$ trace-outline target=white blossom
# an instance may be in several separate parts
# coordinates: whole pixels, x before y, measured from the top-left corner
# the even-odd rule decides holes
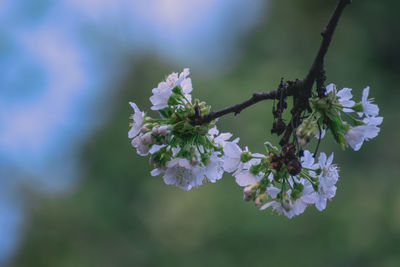
[[[139,135],[132,140],[132,146],[136,148],[139,155],[144,156],[148,155],[150,148],[150,143],[146,142],[148,141],[148,138],[143,138],[144,136],[143,135]]]
[[[134,110],[134,114],[132,115],[133,123],[131,124],[131,128],[128,133],[128,137],[131,138],[133,138],[137,136],[138,135],[143,124],[144,118],[144,112],[140,111],[136,104],[132,102],[129,102],[129,103]]]
[[[153,110],[159,110],[168,107],[168,100],[172,93],[172,89],[177,86],[181,86],[186,98],[191,102],[191,97],[190,93],[192,90],[192,86],[191,79],[186,77],[190,74],[189,69],[185,68],[182,73],[178,77],[178,73],[173,73],[168,76],[165,81],[160,82],[157,87],[152,90],[153,94],[150,98],[150,100],[153,105],[151,108]]]
[[[227,142],[227,140],[229,140],[232,136],[232,134],[230,133],[223,133],[219,134],[216,138],[215,136],[214,142],[219,145],[223,147],[224,147]]]
[[[235,140],[231,142],[226,142],[223,148],[224,156],[224,170],[227,172],[233,172],[238,169],[241,164],[242,164],[241,159],[242,149],[237,145],[238,139]]]
[[[327,158],[325,153],[321,153],[318,160],[318,163],[322,171],[319,177],[319,182],[316,202],[315,204],[317,209],[320,211],[324,210],[326,207],[326,203],[327,199],[330,199],[334,197],[336,193],[336,189],[337,189],[335,185],[338,180],[339,175],[338,174],[337,165],[332,164],[333,158],[333,152],[329,158]]]
[[[154,127],[152,130],[152,133],[156,135],[166,136],[167,135],[170,133],[170,128],[172,128],[168,125],[162,125],[158,127]]]
[[[204,170],[198,165],[192,165],[187,159],[183,158],[174,158],[166,163],[166,168],[165,173],[163,178],[165,183],[168,185],[175,185],[187,191],[196,186],[201,185],[204,178]]]
[[[374,138],[379,134],[380,130],[378,126],[382,123],[383,119],[383,117],[366,117],[362,120],[364,121],[365,125],[361,125],[353,127],[352,127],[348,130],[344,136],[346,141],[353,149],[353,150],[358,151],[361,147],[364,141],[368,141],[373,138]]]
[[[248,162],[244,163],[240,169],[239,169],[233,174],[235,178],[236,182],[239,186],[246,186],[252,184],[253,184],[258,181],[261,180],[264,175],[265,174],[261,172],[257,174],[253,174],[250,170],[251,165],[259,164],[261,160],[259,159],[252,159]]]
[[[362,112],[358,112],[358,114],[361,118],[363,114],[368,117],[373,117],[378,116],[379,112],[379,107],[375,104],[372,103],[373,99],[368,99],[369,91],[369,86],[363,89],[361,104],[363,109],[363,111]]]
[[[315,204],[317,201],[318,196],[317,193],[309,180],[305,179],[304,178],[302,182],[303,186],[303,191],[301,197],[302,201],[308,204]]]
[[[351,92],[352,89],[350,88],[344,88],[340,90],[337,93],[336,89],[336,85],[332,83],[327,86],[326,87],[326,93],[328,93],[332,92],[337,96],[338,100],[338,102],[342,105],[343,109],[342,107],[343,112],[355,112],[353,111],[355,110],[351,109],[355,104],[355,103],[352,99],[353,96]]]
[[[150,100],[153,105],[151,108],[153,110],[159,110],[168,107],[168,100],[172,93],[172,91],[173,87],[170,87],[170,86],[167,82],[163,81],[159,83],[157,88],[152,89],[153,94],[150,98]]]
[[[351,100],[353,96],[352,97],[351,90],[353,89],[348,88],[344,88],[340,90],[339,90],[336,95],[338,98],[339,103],[343,106],[343,111],[346,112],[353,112],[353,109],[351,109],[355,104],[356,103],[352,100]]]
[[[334,155],[333,153],[327,158],[326,153],[322,152],[319,157],[318,160],[318,164],[322,171],[320,175],[320,184],[326,188],[337,182],[339,177],[337,167],[335,164],[332,164]],[[321,178],[326,178],[324,179]]]
[[[205,174],[208,180],[214,183],[218,180],[221,179],[224,172],[224,167],[223,169],[224,162],[222,158],[220,157],[218,152],[213,152],[215,153],[212,153],[210,158],[206,166],[205,167]]]
[[[300,214],[303,213],[307,205],[301,198],[299,198],[294,201],[292,201],[289,199],[285,199],[281,201],[273,201],[265,203],[260,209],[260,210],[264,210],[270,207],[278,213],[278,214],[283,215],[290,219],[295,216]],[[290,194],[290,191],[288,191],[288,194]]]
[[[212,127],[214,128],[209,129],[208,134],[209,134],[211,139],[214,140],[215,144],[219,145],[223,147],[224,147],[227,142],[232,136],[232,134],[230,133],[220,133],[219,135],[219,132],[216,126]]]
[[[345,139],[347,144],[355,151],[358,151],[361,147],[364,141],[364,138],[366,129],[363,124],[362,126],[351,127],[346,133],[344,136]]]
[[[318,159],[318,163],[314,163],[314,159],[309,155],[312,155],[308,152],[303,154],[302,161],[303,166],[307,165],[314,169],[319,169],[321,172],[318,178],[319,182],[317,191],[315,191],[310,181],[306,179],[302,179],[303,189],[301,197],[300,197],[302,201],[308,204],[315,204],[316,208],[320,211],[324,210],[326,206],[327,199],[330,199],[334,197],[336,192],[336,187],[335,185],[338,180],[338,170],[336,165],[332,164],[333,158],[333,153],[327,158],[326,154],[322,152]],[[313,177],[315,177],[315,172],[308,173]]]
[[[215,125],[214,127],[208,130],[208,134],[213,137],[219,134],[219,131]]]
[[[302,167],[313,170],[315,170],[318,166],[315,162],[315,160],[312,153],[310,151],[306,150],[303,151],[303,156],[301,157],[301,161]]]
[[[365,132],[365,140],[367,141],[371,139],[376,137],[379,133],[380,132],[380,128],[378,127],[383,121],[383,117],[366,117],[362,120],[365,124],[366,131]]]

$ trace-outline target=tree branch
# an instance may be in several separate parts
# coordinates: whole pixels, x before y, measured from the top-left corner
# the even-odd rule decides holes
[[[191,118],[193,126],[194,125],[200,125],[204,123],[207,123],[217,118],[230,113],[234,113],[234,115],[235,115],[239,114],[242,110],[263,100],[272,99],[279,99],[280,97],[280,91],[278,88],[277,90],[261,93],[254,93],[251,98],[241,103],[230,106],[214,112],[211,112],[207,114],[202,116],[198,115],[196,115]]]
[[[197,112],[190,118],[193,125],[200,125],[204,123],[207,123],[217,118],[230,113],[238,114],[244,109],[263,100],[272,99],[284,99],[289,96],[293,96],[293,107],[291,111],[292,117],[285,130],[284,135],[280,141],[281,146],[287,145],[294,129],[295,129],[301,124],[301,113],[306,110],[310,110],[308,100],[312,95],[312,88],[315,81],[317,81],[317,92],[319,97],[324,97],[325,93],[325,87],[324,83],[326,78],[324,67],[324,60],[326,55],[335,30],[341,15],[345,7],[353,1],[350,0],[339,0],[337,5],[326,27],[321,34],[322,36],[322,41],[320,47],[309,71],[306,77],[302,81],[297,80],[294,82],[289,81],[286,83],[281,82],[281,83],[277,90],[261,93],[254,93],[251,98],[243,102],[202,116]]]
[[[324,60],[326,55],[333,36],[335,30],[341,15],[345,7],[353,1],[351,0],[339,0],[337,5],[326,27],[321,33],[322,37],[322,41],[320,47],[311,67],[307,75],[303,81],[305,89],[311,89],[313,84],[316,79],[321,79],[325,80]],[[317,89],[319,97],[324,97],[324,88],[322,87]]]
[[[308,99],[312,96],[312,88],[315,81],[317,81],[317,92],[319,97],[325,97],[325,88],[324,84],[325,80],[324,60],[340,17],[345,7],[351,3],[351,0],[339,0],[337,5],[325,29],[321,34],[323,38],[320,47],[311,67],[307,75],[298,85],[298,90],[294,96],[294,108],[291,110],[292,116],[291,120],[286,129],[284,135],[280,141],[281,146],[288,144],[290,137],[295,129],[301,124],[301,114],[304,110],[309,109]]]

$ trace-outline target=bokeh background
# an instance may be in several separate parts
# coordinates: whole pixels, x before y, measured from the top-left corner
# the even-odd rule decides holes
[[[206,101],[216,109],[247,99],[252,92],[275,89],[281,78],[292,79],[305,77],[320,42],[319,33],[326,24],[336,2],[315,0],[246,1],[242,0],[84,0],[57,1],[49,0],[3,0],[0,6],[0,266],[42,267],[131,266],[400,266],[400,145],[399,102],[400,43],[399,2],[395,0],[378,1],[372,0],[354,1],[344,12],[326,60],[328,80],[342,87],[351,87],[357,99],[368,84],[384,118],[380,135],[363,146],[360,152],[343,151],[327,137],[320,150],[334,153],[341,172],[337,195],[322,214],[311,207],[302,215],[291,220],[268,211],[260,212],[253,205],[242,200],[242,190],[228,174],[216,184],[207,184],[188,192],[164,184],[160,177],[151,177],[148,159],[137,156],[127,137],[131,100],[145,110],[149,110],[151,89],[168,74],[189,66],[194,87],[194,96]],[[241,145],[248,145],[252,151],[261,152],[265,140],[278,141],[268,133],[271,126],[271,102],[263,102],[248,109],[235,118],[231,115],[220,119],[219,128],[241,137]]]

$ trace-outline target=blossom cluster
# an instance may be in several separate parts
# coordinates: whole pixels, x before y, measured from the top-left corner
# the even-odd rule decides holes
[[[188,190],[201,185],[206,181],[213,183],[222,178],[224,172],[232,173],[237,184],[243,188],[244,200],[251,201],[262,210],[269,208],[289,218],[303,213],[308,206],[314,205],[320,212],[326,208],[327,201],[335,196],[337,182],[339,177],[337,165],[333,164],[333,153],[329,156],[321,152],[316,161],[315,156],[305,148],[313,137],[321,139],[328,130],[343,148],[349,146],[356,151],[360,149],[363,143],[377,136],[380,130],[378,126],[382,123],[383,118],[379,116],[379,108],[369,97],[369,87],[365,88],[360,102],[355,102],[349,88],[344,88],[338,91],[334,84],[327,85],[325,97],[313,96],[310,100],[311,111],[302,122],[295,132],[295,140],[280,149],[265,141],[265,154],[251,153],[248,148],[242,149],[239,145],[239,137],[231,141],[232,133],[219,133],[216,126],[216,120],[198,125],[192,122],[194,118],[208,114],[211,108],[206,103],[192,97],[192,82],[189,76],[189,68],[180,73],[172,73],[153,90],[150,99],[152,105],[151,109],[158,112],[159,117],[154,118],[139,109],[135,103],[130,103],[134,111],[128,135],[132,140],[132,145],[140,156],[149,156],[151,165],[155,168],[150,172],[152,176],[163,175],[164,182],[169,185],[175,185],[181,189]]]
[[[201,115],[209,112],[210,107],[196,99],[192,102],[192,83],[189,77],[189,69],[185,69],[180,74],[176,73],[171,74],[155,88],[152,90],[153,94],[150,98],[152,105],[151,109],[159,112],[160,118],[152,118],[140,110],[135,103],[130,103],[134,111],[128,137],[132,139],[132,146],[136,148],[139,155],[144,156],[150,156],[150,162],[154,169],[150,174],[156,176],[162,174],[165,183],[169,185],[175,185],[185,190],[201,185],[205,179],[211,182],[215,182],[223,177],[223,143],[232,136],[228,133],[219,133],[214,122],[195,126],[190,123],[190,119],[197,112]]]
[[[300,126],[297,130],[297,136],[300,142],[303,146],[307,144],[312,137],[324,138],[325,129],[329,129],[336,141],[344,148],[349,145],[353,150],[358,151],[366,140],[368,141],[376,137],[380,131],[379,125],[383,122],[383,117],[379,116],[379,108],[376,104],[372,103],[373,99],[369,99],[369,87],[364,88],[361,101],[355,102],[350,88],[344,88],[337,91],[335,84],[329,84],[326,88],[326,96],[322,98],[315,97],[310,100],[313,107],[313,112]]]

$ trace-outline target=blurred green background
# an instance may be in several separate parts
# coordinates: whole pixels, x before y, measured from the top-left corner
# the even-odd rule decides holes
[[[400,148],[399,101],[400,92],[397,82],[400,66],[400,26],[398,14],[400,4],[396,1],[355,0],[345,11],[336,32],[326,60],[327,82],[334,82],[340,87],[351,87],[356,99],[360,99],[362,89],[367,85],[371,86],[370,94],[379,106],[384,119],[380,135],[375,139],[364,144],[360,152],[349,150],[343,151],[329,138],[324,139],[320,151],[335,152],[335,161],[340,167],[340,178],[336,196],[322,213],[311,207],[303,214],[290,220],[267,211],[260,212],[253,204],[242,201],[242,190],[228,174],[216,184],[207,184],[187,192],[164,184],[161,177],[151,177],[148,159],[138,156],[127,138],[129,116],[132,111],[127,102],[136,102],[141,109],[149,110],[151,89],[168,74],[190,66],[194,90],[193,96],[202,99],[216,109],[247,99],[254,91],[274,90],[281,78],[290,79],[303,78],[311,64],[320,43],[320,32],[326,24],[336,1],[304,0],[270,1],[256,24],[237,41],[240,47],[220,72],[200,66],[191,67],[190,61],[184,64],[172,63],[148,52],[132,57],[126,52],[123,62],[125,71],[115,77],[108,90],[117,92],[112,98],[104,99],[100,108],[106,111],[107,122],[80,146],[78,160],[83,170],[83,176],[73,189],[64,194],[45,195],[26,189],[25,202],[30,208],[19,249],[9,266],[67,267],[106,266],[400,266],[400,168],[398,152]],[[263,142],[269,139],[277,144],[277,138],[270,135],[272,102],[263,102],[246,110],[236,117],[229,115],[221,118],[218,124],[221,131],[228,131],[241,138],[240,144],[255,152],[262,152]],[[208,65],[220,64],[211,60]]]

